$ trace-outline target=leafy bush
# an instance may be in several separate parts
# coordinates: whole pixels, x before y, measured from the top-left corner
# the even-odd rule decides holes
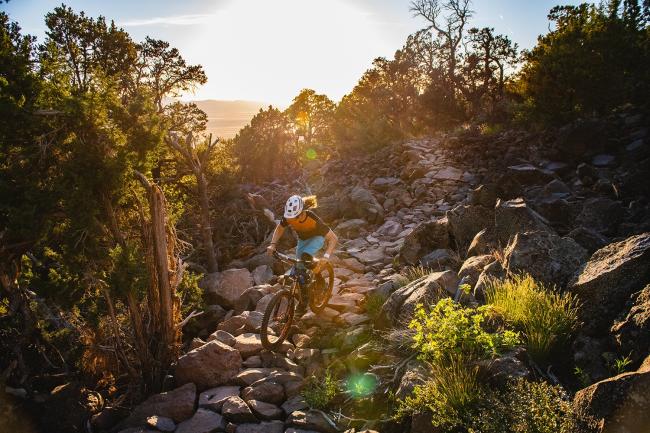
[[[473,417],[470,430],[488,433],[567,433],[579,431],[577,418],[574,414],[571,403],[566,394],[560,386],[552,386],[545,382],[530,382],[523,379],[519,379],[509,383],[504,390],[488,394],[486,399],[481,402],[480,416]]]
[[[413,341],[413,347],[419,351],[422,359],[438,362],[445,359],[456,358],[460,356],[475,359],[490,358],[498,354],[503,350],[511,348],[520,343],[519,335],[515,332],[501,328],[489,333],[485,328],[488,324],[488,320],[493,317],[492,310],[489,306],[482,306],[476,309],[463,307],[449,298],[445,298],[439,301],[430,312],[426,312],[422,305],[418,305],[413,319],[408,326],[416,331]]]
[[[328,369],[323,378],[320,380],[313,376],[307,386],[301,393],[309,407],[312,408],[322,409],[326,408],[335,397],[339,390],[338,384]]]
[[[512,381],[506,385],[505,389],[491,389],[480,385],[476,371],[463,366],[463,361],[433,368],[433,377],[423,385],[416,387],[412,395],[401,401],[397,411],[397,418],[425,411],[432,415],[432,424],[445,432],[508,433],[566,433],[578,431],[578,420],[566,395],[560,386],[552,386],[545,382],[529,382],[523,379]]]
[[[577,322],[578,305],[575,296],[569,293],[559,294],[548,289],[528,275],[522,275],[511,279],[494,281],[486,288],[486,301],[494,307],[506,320],[524,333],[524,339],[530,354],[538,361],[543,362],[547,360],[553,348],[563,345],[576,326]]]

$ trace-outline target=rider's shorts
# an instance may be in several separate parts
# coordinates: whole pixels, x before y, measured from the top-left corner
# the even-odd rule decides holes
[[[325,240],[323,236],[315,236],[305,240],[298,239],[296,250],[296,258],[301,259],[303,253],[306,253],[314,257],[317,253],[324,245]]]

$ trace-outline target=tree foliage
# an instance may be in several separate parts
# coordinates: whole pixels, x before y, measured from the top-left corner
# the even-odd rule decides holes
[[[283,177],[298,167],[298,154],[296,146],[296,136],[289,117],[279,109],[269,106],[266,110],[262,109],[253,118],[250,123],[240,130],[233,141],[233,151],[240,166],[241,175],[245,178],[255,182],[272,180],[276,177]]]
[[[555,29],[547,34],[539,37],[537,45],[525,55],[525,62],[520,79],[520,84],[529,112],[533,117],[545,121],[560,122],[570,120],[576,117],[606,112],[626,102],[646,103],[649,95],[650,48],[648,4],[641,5],[636,0],[613,0],[599,6],[585,3],[575,6],[559,6],[552,9],[548,17],[555,25]]]

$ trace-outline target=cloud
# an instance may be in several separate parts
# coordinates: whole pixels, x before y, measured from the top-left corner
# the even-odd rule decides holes
[[[138,20],[131,20],[118,23],[118,25],[125,27],[132,27],[156,25],[169,25],[176,26],[193,25],[207,22],[209,20],[214,18],[214,14],[188,14],[184,15],[181,15],[165,17],[156,17]]]

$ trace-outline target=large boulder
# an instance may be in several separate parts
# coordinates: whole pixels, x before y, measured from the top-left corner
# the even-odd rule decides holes
[[[420,259],[420,264],[425,267],[435,271],[440,271],[450,269],[458,269],[460,263],[458,256],[454,251],[447,249],[436,249],[426,255]]]
[[[198,285],[205,291],[209,303],[216,303],[228,308],[235,308],[237,301],[245,290],[254,285],[252,274],[248,269],[229,269],[222,272],[218,272],[207,274]]]
[[[120,426],[125,427],[146,425],[148,417],[155,415],[172,419],[177,423],[184,421],[192,417],[194,413],[196,394],[196,386],[192,383],[188,383],[171,391],[153,395],[136,407],[125,421]]]
[[[475,189],[470,192],[470,204],[475,205],[480,205],[489,208],[493,208],[498,197],[498,187],[494,184],[488,184],[484,185],[480,185]]]
[[[226,424],[224,418],[219,414],[207,409],[199,408],[193,417],[179,424],[174,433],[210,433],[225,430]]]
[[[296,411],[289,415],[287,420],[287,424],[304,430],[310,430],[322,433],[336,433],[340,431],[330,418],[325,415],[324,412],[315,410],[311,410],[307,411]]]
[[[362,232],[368,224],[365,220],[358,218],[346,220],[336,226],[335,231],[337,235],[348,239],[352,239],[358,237]]]
[[[506,175],[514,179],[518,183],[523,186],[538,185],[549,182],[554,179],[554,175],[552,171],[538,168],[530,164],[521,164],[507,167]]]
[[[597,250],[603,247],[609,243],[609,240],[601,234],[591,229],[580,226],[569,232],[567,236],[571,237],[579,244],[586,249],[589,254],[593,254]]]
[[[419,225],[409,234],[405,238],[399,252],[399,258],[401,263],[411,265],[417,264],[420,259],[430,252],[436,249],[444,249],[449,247],[450,243],[448,229],[448,222],[446,218],[436,220],[423,223]]]
[[[500,262],[495,260],[485,266],[483,270],[479,276],[474,288],[473,294],[475,299],[482,302],[485,300],[485,291],[494,280],[502,280],[508,275]]]
[[[476,234],[470,243],[467,250],[467,257],[490,254],[494,251],[498,249],[497,246],[496,239],[493,227],[482,230]]]
[[[455,293],[456,287],[459,280],[454,271],[445,271],[443,272],[435,272],[415,280],[392,293],[382,307],[379,318],[376,324],[377,328],[385,328],[400,324],[408,323],[411,319],[414,313],[416,307],[418,303],[429,304],[434,303],[440,299]]]
[[[361,218],[372,224],[380,224],[383,222],[384,214],[383,208],[372,193],[366,189],[358,186],[351,189],[351,191],[345,196],[345,200],[340,204],[342,211],[344,217]]]
[[[559,236],[552,232],[546,231],[529,232],[517,233],[508,245],[504,251],[504,267],[510,274],[528,273],[536,279],[559,288],[563,288],[579,267],[587,261],[588,257],[587,252],[571,238]]]
[[[506,201],[498,200],[495,209],[494,217],[495,235],[496,241],[502,246],[507,245],[512,237],[520,232],[531,231],[551,231],[548,221],[528,206],[522,198],[518,198]]]
[[[491,228],[494,224],[494,210],[480,205],[460,205],[445,213],[449,223],[449,231],[456,244],[458,251],[465,251],[477,233],[486,228]]]
[[[579,224],[592,229],[597,232],[607,234],[613,234],[618,226],[622,221],[625,214],[625,211],[621,202],[612,200],[607,198],[598,197],[589,199],[584,202],[582,210],[576,219]]]
[[[636,363],[642,360],[650,354],[650,283],[643,290],[634,297],[634,304],[624,319],[615,323],[611,328],[611,332],[615,339],[619,348],[619,353],[630,354],[631,360]]]
[[[586,420],[594,421],[598,428],[597,432],[620,433],[648,433],[650,429],[650,370],[640,369],[639,371],[621,374],[617,376],[600,381],[577,392],[573,401],[574,411],[581,417]]]
[[[473,256],[468,258],[462,265],[458,273],[458,278],[468,284],[473,288],[478,281],[479,277],[487,265],[495,261],[494,255],[482,255],[480,256]]]
[[[632,294],[646,285],[650,280],[650,231],[630,238],[623,241],[609,244],[594,253],[586,264],[577,271],[569,285],[569,290],[576,294],[582,303],[580,314],[583,320],[585,332],[594,335],[604,332],[611,326],[613,321]]]
[[[176,383],[183,384],[190,382],[195,383],[199,390],[203,390],[225,384],[238,374],[240,368],[242,363],[242,358],[239,351],[216,340],[213,340],[200,347],[189,352],[178,359],[175,371]]]
[[[406,397],[411,396],[416,386],[424,384],[430,372],[426,364],[418,360],[413,360],[408,362],[405,370],[397,390],[395,393],[395,397],[400,400],[404,400]]]
[[[236,395],[225,400],[222,407],[222,414],[230,421],[234,423],[245,423],[256,422],[257,419],[245,401]]]

